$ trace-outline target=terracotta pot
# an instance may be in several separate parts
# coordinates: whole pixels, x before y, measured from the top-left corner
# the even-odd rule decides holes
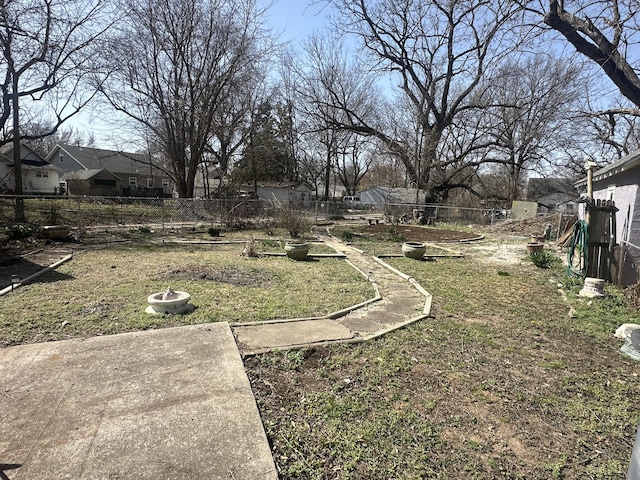
[[[310,247],[308,243],[297,243],[287,242],[284,247],[286,255],[290,258],[300,261],[301,260],[305,260],[307,256]]]
[[[544,244],[540,242],[529,242],[531,243],[527,243],[526,247],[527,251],[528,254],[537,253],[543,252],[544,246]]]
[[[402,246],[402,250],[405,257],[415,259],[421,259],[426,251],[426,245],[421,242],[405,242]]]

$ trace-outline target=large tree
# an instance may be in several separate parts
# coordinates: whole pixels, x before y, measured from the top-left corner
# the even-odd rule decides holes
[[[504,41],[509,22],[513,21],[521,7],[510,0],[477,1],[471,0],[329,0],[339,12],[343,31],[359,38],[364,52],[369,54],[371,68],[390,75],[393,82],[397,82],[399,94],[412,113],[407,116],[413,123],[398,131],[393,124],[387,123],[385,127],[366,122],[352,104],[340,102],[344,98],[339,90],[331,89],[335,105],[340,108],[343,115],[335,120],[336,125],[362,134],[376,136],[402,159],[409,177],[414,184],[428,190],[427,200],[436,200],[438,192],[449,188],[440,181],[442,170],[451,159],[438,158],[438,150],[444,133],[463,111],[477,107],[473,102],[474,92],[490,67],[500,62],[505,52],[513,46],[513,42]]]
[[[2,54],[0,65],[0,132],[0,145],[13,142],[14,160],[15,194],[23,194],[22,183],[21,140],[33,140],[55,133],[59,126],[79,111],[92,97],[96,90],[86,89],[85,78],[97,69],[95,49],[99,47],[99,40],[115,18],[107,8],[108,2],[101,0],[0,0],[0,47]],[[30,130],[21,135],[21,130],[25,125],[45,118],[49,128],[45,130]],[[25,221],[21,199],[16,202],[15,216],[17,221]]]
[[[212,137],[224,115],[221,110],[228,110],[236,90],[248,75],[265,75],[258,68],[265,63],[269,41],[261,23],[262,12],[252,0],[121,0],[127,18],[113,42],[110,55],[114,72],[104,92],[112,105],[131,119],[137,127],[157,140],[165,156],[168,171],[175,183],[179,197],[193,196],[194,180],[200,165],[215,146]]]
[[[637,16],[639,6],[637,0],[579,0],[568,2],[564,0],[535,0],[527,2],[530,9],[540,15],[547,26],[558,32],[581,54],[596,63],[618,88],[621,94],[636,106],[640,108],[640,80],[637,69],[637,62],[640,57],[639,51],[640,29]],[[640,114],[638,110],[628,113]]]

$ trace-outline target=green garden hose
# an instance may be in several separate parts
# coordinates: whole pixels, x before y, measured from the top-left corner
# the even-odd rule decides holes
[[[575,223],[570,248],[569,246],[567,261],[568,259],[567,276],[581,277],[585,277],[586,275],[588,263],[588,226],[587,222],[583,220],[580,220]]]

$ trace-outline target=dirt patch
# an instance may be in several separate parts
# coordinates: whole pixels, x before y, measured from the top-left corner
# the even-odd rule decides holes
[[[399,225],[395,226],[382,224],[361,227],[357,230],[363,235],[378,238],[382,238],[391,235],[395,235],[400,236],[408,241],[417,241],[431,243],[454,242],[458,242],[462,240],[468,240],[479,237],[479,234],[455,230],[407,225]]]
[[[185,280],[206,280],[238,286],[258,286],[263,287],[269,285],[273,279],[271,275],[254,270],[231,267],[212,269],[200,266],[182,266],[182,267],[171,270],[164,275],[170,278],[177,278]]]
[[[572,228],[577,219],[577,216],[565,215],[561,215],[557,213],[540,215],[533,218],[525,219],[512,219],[498,220],[492,225],[484,227],[483,230],[490,233],[528,237],[532,235],[542,235],[547,225],[551,225],[552,229],[552,238],[561,236],[568,229]]]

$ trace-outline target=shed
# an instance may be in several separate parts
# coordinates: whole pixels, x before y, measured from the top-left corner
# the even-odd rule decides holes
[[[256,193],[259,198],[276,204],[280,206],[288,206],[293,202],[296,206],[309,207],[312,196],[314,192],[313,188],[305,182],[265,182],[257,182],[257,189]],[[250,192],[254,191],[254,185],[244,185],[242,188],[243,191]]]
[[[421,205],[425,203],[425,192],[421,189],[419,190],[411,188],[391,187],[376,186],[368,189],[360,193],[360,204],[370,206],[390,204],[407,205]]]
[[[526,200],[530,202],[537,202],[539,210],[552,211],[561,211],[565,213],[575,213],[577,209],[578,192],[574,186],[574,181],[569,178],[529,178],[527,186],[527,191]]]

